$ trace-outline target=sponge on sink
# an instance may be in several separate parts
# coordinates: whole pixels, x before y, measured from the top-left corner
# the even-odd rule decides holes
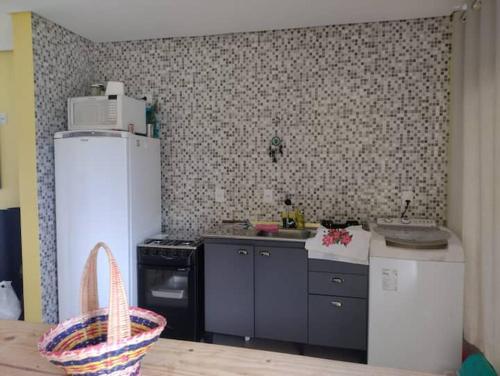
[[[255,227],[256,231],[263,231],[272,233],[277,232],[279,231],[279,227],[278,224],[255,224]]]

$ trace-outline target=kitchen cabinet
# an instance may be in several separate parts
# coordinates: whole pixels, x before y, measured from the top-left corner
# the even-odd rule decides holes
[[[254,336],[254,249],[253,245],[235,243],[231,244],[205,243],[205,330],[210,332],[252,337]]]
[[[368,294],[368,275],[359,275],[340,273],[335,273],[317,272],[309,271],[309,289],[310,293],[314,294],[338,296],[364,298],[366,299]]]
[[[368,266],[327,260],[308,259],[303,243],[271,240],[231,239],[211,239],[205,239],[205,328],[207,332],[262,338],[307,344],[363,350],[367,348],[368,291]]]
[[[310,295],[309,300],[309,344],[364,350],[366,349],[367,335],[367,299],[338,297],[317,295]]]
[[[307,298],[307,253],[302,243],[295,243],[271,241],[262,241],[215,239],[205,240],[205,328],[207,332],[280,340],[303,343],[307,343],[307,313],[308,309]]]
[[[366,350],[367,346],[368,314],[368,266],[325,260],[310,260],[309,264],[308,335],[308,344],[346,348],[361,350]]]
[[[266,247],[256,246],[254,255],[255,301],[255,337],[303,343],[307,342],[307,252],[303,249],[296,249],[284,247]]]

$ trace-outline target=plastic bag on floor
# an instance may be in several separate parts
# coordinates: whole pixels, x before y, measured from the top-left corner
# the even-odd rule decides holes
[[[11,320],[16,320],[20,317],[21,313],[21,305],[19,300],[12,286],[12,281],[2,281],[0,284],[0,319]]]

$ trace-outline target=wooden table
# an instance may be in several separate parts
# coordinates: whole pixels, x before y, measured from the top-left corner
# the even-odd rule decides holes
[[[421,376],[426,374],[416,372],[375,367],[357,364],[309,357],[218,345],[164,339],[160,339],[154,346],[142,362],[142,376],[187,376],[202,375],[209,376],[254,375],[258,376],[267,375],[285,376],[304,375],[315,375],[356,376],[360,375],[389,376]],[[37,341],[41,334],[48,329],[48,325],[31,323],[19,321],[0,321],[0,375],[7,376],[63,375],[62,370],[53,366],[37,353]]]

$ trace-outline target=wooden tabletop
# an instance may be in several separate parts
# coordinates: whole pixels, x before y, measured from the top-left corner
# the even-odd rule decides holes
[[[142,362],[142,376],[232,376],[236,375],[257,376],[269,375],[274,376],[293,375],[325,375],[348,376],[368,375],[381,376],[420,376],[429,374],[401,370],[373,367],[365,365],[294,355],[201,343],[164,339],[160,339],[154,346]],[[64,375],[63,371],[53,366],[38,354],[37,343],[40,335],[50,327],[44,324],[37,324],[19,321],[6,321],[0,320],[0,375],[17,376]]]

